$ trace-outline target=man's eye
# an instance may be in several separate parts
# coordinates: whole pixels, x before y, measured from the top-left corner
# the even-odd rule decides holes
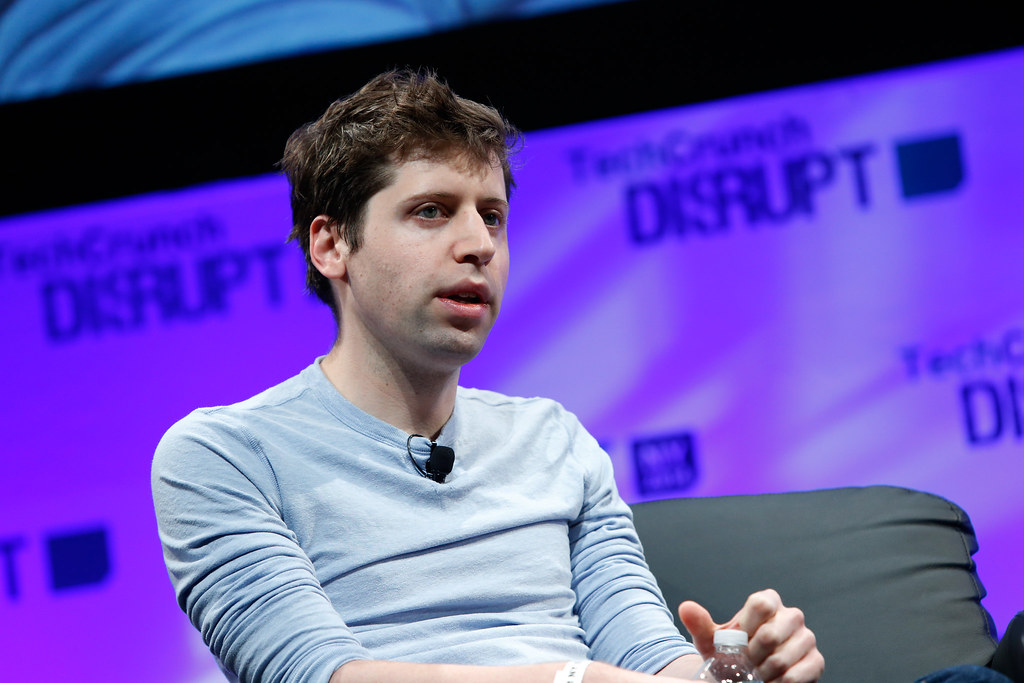
[[[417,215],[423,218],[430,219],[435,219],[441,217],[441,212],[438,206],[425,206],[417,211]]]
[[[484,213],[483,218],[485,224],[491,227],[500,227],[503,223],[503,218],[500,214],[494,213]]]

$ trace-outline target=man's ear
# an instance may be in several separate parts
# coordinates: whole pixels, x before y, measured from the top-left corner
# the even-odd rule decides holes
[[[347,244],[341,236],[341,230],[332,219],[324,215],[317,215],[310,224],[310,258],[317,270],[328,279],[339,279],[345,277],[347,258],[350,250]]]

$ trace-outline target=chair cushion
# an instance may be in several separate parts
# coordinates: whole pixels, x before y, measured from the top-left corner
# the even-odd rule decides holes
[[[802,608],[826,659],[825,682],[906,683],[934,670],[960,664],[987,664],[995,650],[994,623],[980,602],[985,592],[978,579],[972,557],[978,545],[967,514],[955,504],[931,494],[896,487],[876,486],[786,493],[663,500],[634,504],[634,518],[649,563],[671,608],[689,598],[706,606],[718,623],[731,618],[749,594],[766,587],[778,590],[785,604]]]

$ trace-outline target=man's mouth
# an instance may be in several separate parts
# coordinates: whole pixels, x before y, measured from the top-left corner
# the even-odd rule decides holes
[[[443,299],[463,305],[487,305],[491,303],[491,293],[489,287],[484,283],[479,283],[466,281],[454,284],[451,287],[439,292],[439,296]]]
[[[484,302],[478,294],[469,292],[470,293],[459,293],[451,294],[445,297],[454,301],[462,303],[478,304]]]

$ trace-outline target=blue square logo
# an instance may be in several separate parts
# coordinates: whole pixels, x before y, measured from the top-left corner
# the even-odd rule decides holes
[[[908,198],[931,194],[949,192],[960,186],[964,179],[964,170],[959,137],[955,134],[945,136],[900,143],[895,146],[903,198]]]
[[[52,590],[57,591],[104,582],[109,575],[111,566],[107,533],[105,527],[93,530],[48,536],[47,543]]]

